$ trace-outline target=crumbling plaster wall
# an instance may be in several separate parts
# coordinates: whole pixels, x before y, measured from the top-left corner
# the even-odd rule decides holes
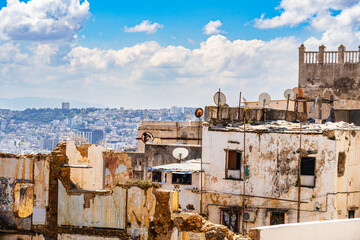
[[[49,158],[45,155],[38,154],[34,156],[26,155],[25,156],[6,154],[1,154],[0,159],[0,228],[11,229],[11,228],[20,229],[31,229],[31,225],[45,224],[46,216],[46,209],[48,205],[49,163]],[[17,183],[23,184],[28,184],[28,190],[22,189],[17,189],[16,199],[15,200],[14,189]],[[27,214],[25,215],[16,213],[17,210]]]
[[[328,196],[336,199],[337,218],[341,219],[344,218],[348,218],[348,210],[355,210],[355,218],[360,217],[360,181],[359,177],[360,167],[360,132],[353,130],[337,130],[335,133],[336,138],[337,152],[336,151],[337,157],[336,156],[337,163],[336,170],[334,177],[334,183],[335,187],[334,191],[335,195]]]
[[[255,223],[247,223],[247,228],[264,225],[269,225],[270,219],[267,209],[287,209],[285,222],[296,222],[297,178],[297,171],[299,152],[299,133],[288,134],[282,133],[265,133],[247,132],[245,145],[247,164],[249,165],[250,175],[246,182],[246,195],[269,197],[269,199],[256,197],[245,197],[246,208],[250,210],[258,210]],[[243,193],[243,181],[225,179],[225,169],[226,149],[243,151],[244,143],[244,135],[242,131],[212,130],[205,126],[203,132],[203,157],[205,176],[204,210],[211,222],[220,223],[220,207],[229,206],[242,206],[242,198],[238,195]],[[333,175],[336,170],[336,145],[334,140],[326,134],[302,134],[302,149],[303,155],[313,153],[316,158],[315,169],[315,188],[302,187],[301,200],[307,202],[301,205],[301,209],[306,211],[301,211],[301,221],[309,221],[323,218],[332,219],[335,213],[328,207],[326,212],[321,212],[326,210],[326,198],[321,196],[333,191],[334,187]],[[320,211],[314,212],[316,206],[320,206]],[[293,201],[287,201],[275,200],[279,198]],[[245,176],[242,169],[242,176]]]
[[[82,189],[92,190],[103,189],[104,187],[104,167],[103,152],[108,150],[104,147],[99,145],[89,144],[78,146],[73,142],[67,142],[65,148],[66,146],[66,156],[68,159],[68,165],[87,165],[91,168],[71,168],[70,174],[70,178],[73,183],[77,186]]]

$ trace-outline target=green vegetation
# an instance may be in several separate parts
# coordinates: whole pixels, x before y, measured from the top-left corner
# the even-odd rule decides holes
[[[45,108],[43,109],[27,109],[23,111],[12,111],[11,114],[11,119],[13,119],[17,122],[32,122],[49,123],[54,120],[63,120],[67,118],[71,118],[77,115],[81,116],[85,116],[89,113],[97,110],[99,110],[95,108],[79,109],[57,109]]]

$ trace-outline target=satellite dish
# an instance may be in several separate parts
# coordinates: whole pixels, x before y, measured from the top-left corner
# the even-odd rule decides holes
[[[224,106],[226,103],[226,99],[225,95],[222,92],[218,91],[220,92],[216,92],[214,95],[213,100],[214,98],[214,103],[218,106]]]
[[[263,106],[264,108],[266,104],[267,105],[271,102],[271,98],[269,94],[264,92],[265,93],[261,93],[259,96],[259,98],[258,98],[260,103],[264,105]]]
[[[201,108],[197,108],[195,112],[195,116],[198,118],[201,118],[203,114],[203,109]]]
[[[294,91],[291,89],[287,89],[284,91],[284,95],[285,99],[292,99],[294,96]]]
[[[294,96],[298,95],[297,96],[297,98],[302,98],[303,96],[303,91],[300,87],[296,87],[291,90],[294,92]]]
[[[150,132],[144,132],[141,137],[141,138],[143,142],[143,143],[147,143],[149,141],[153,141],[154,137],[153,136]]]
[[[188,156],[189,152],[186,148],[178,147],[180,148],[175,148],[172,153],[174,158],[178,159],[179,160],[185,159]]]

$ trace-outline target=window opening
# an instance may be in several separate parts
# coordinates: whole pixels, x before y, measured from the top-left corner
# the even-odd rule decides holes
[[[221,214],[222,218],[221,220],[223,225],[227,226],[231,231],[235,232],[239,232],[239,220],[240,212],[239,210],[227,209],[225,210],[221,210]]]
[[[283,224],[285,223],[285,212],[273,211],[271,212],[270,221],[270,225],[274,225]]]
[[[152,173],[152,182],[162,182],[162,172],[154,171]]]
[[[241,152],[234,150],[228,150],[227,153],[227,158],[225,176],[226,174],[225,178],[236,179],[240,179],[241,177]]]
[[[301,171],[300,169],[301,175],[301,186],[306,187],[314,187],[315,185],[315,162],[316,158],[314,157],[302,157],[301,160]]]
[[[355,218],[355,210],[349,210],[348,213],[348,218]]]
[[[191,185],[192,183],[192,175],[190,174],[179,174],[173,173],[172,176],[172,184],[178,184]]]

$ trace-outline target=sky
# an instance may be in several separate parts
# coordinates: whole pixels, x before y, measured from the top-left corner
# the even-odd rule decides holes
[[[144,108],[157,108],[175,106],[202,107],[213,104],[213,95],[220,88],[227,98],[227,103],[231,106],[237,106],[240,91],[247,101],[256,100],[261,92],[268,92],[273,99],[283,99],[284,90],[295,87],[298,79],[298,48],[303,43],[307,50],[317,50],[322,43],[330,50],[336,50],[340,44],[344,44],[348,50],[357,50],[360,43],[360,2],[352,0],[289,0],[271,1],[267,0],[239,1],[214,0],[180,1],[57,0],[1,0],[0,5],[0,86],[2,98],[31,97],[58,98],[97,104],[109,107]]]

